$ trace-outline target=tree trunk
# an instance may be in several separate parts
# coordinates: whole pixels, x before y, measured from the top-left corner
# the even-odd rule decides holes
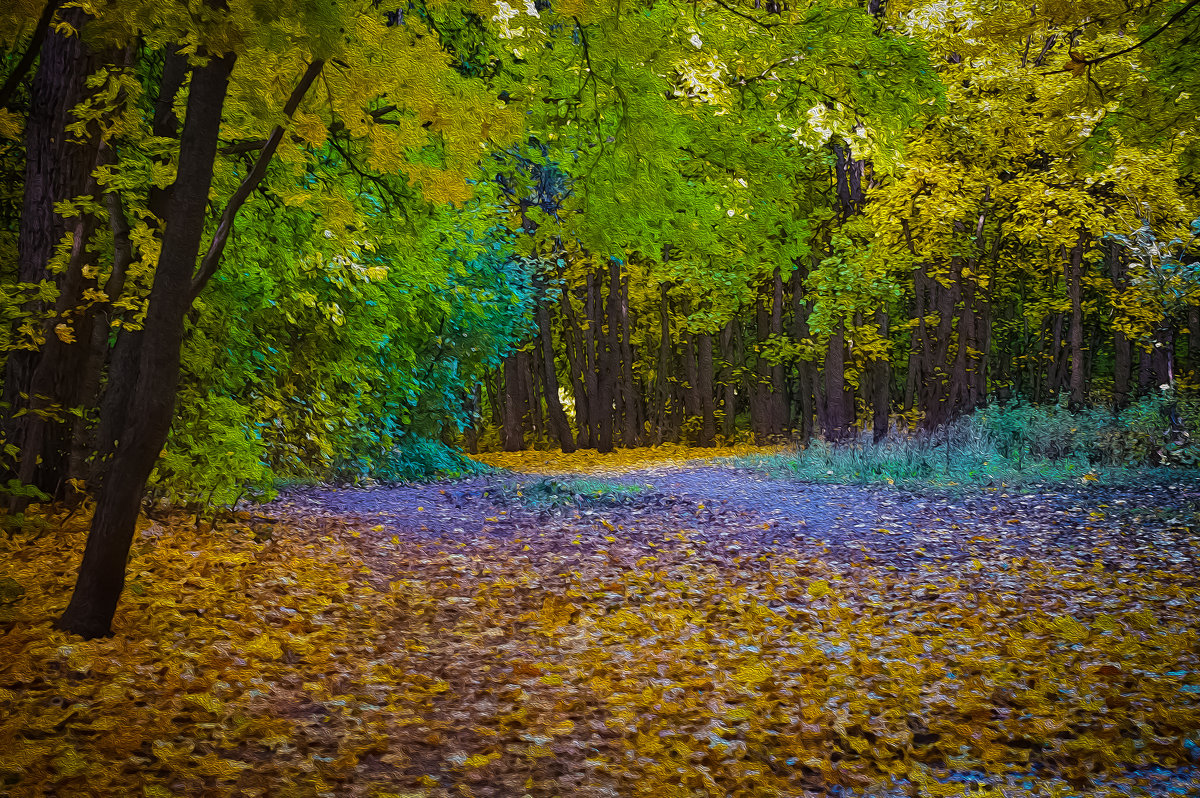
[[[574,392],[574,405],[577,429],[576,446],[580,448],[590,448],[592,444],[589,411],[589,400],[585,385],[586,357],[583,341],[583,334],[579,328],[569,294],[564,286],[560,291],[560,304],[564,334],[564,349],[566,353]]]
[[[873,422],[872,429],[874,442],[878,443],[886,437],[889,429],[890,401],[890,360],[883,356],[874,362],[872,372],[872,390]],[[886,341],[889,337],[889,317],[886,311],[881,309],[876,315],[880,336]]]
[[[185,315],[193,300],[193,277],[203,231],[224,100],[235,56],[212,57],[194,70],[180,144],[177,176],[168,206],[167,223],[144,322],[145,338],[141,349],[138,381],[126,412],[110,474],[99,497],[72,598],[58,625],[61,629],[90,638],[107,635],[123,588],[126,564],[147,479],[161,451],[171,425],[177,389]]]
[[[829,339],[825,366],[825,439],[832,443],[840,442],[849,436],[853,423],[853,393],[848,386],[845,377],[845,345],[844,322],[839,322]]]
[[[656,376],[654,406],[654,443],[661,443],[667,438],[670,424],[671,384],[673,353],[669,308],[669,283],[661,283],[659,287],[660,291],[660,337],[658,366]]]
[[[1066,265],[1068,290],[1071,306],[1071,312],[1069,332],[1070,348],[1070,407],[1074,410],[1082,410],[1085,400],[1085,369],[1083,345],[1084,332],[1082,307],[1083,293],[1082,277],[1084,249],[1088,240],[1086,231],[1080,231],[1079,239],[1070,252],[1069,259]]]
[[[505,451],[520,451],[524,449],[524,408],[523,383],[521,375],[521,366],[518,354],[514,352],[504,359],[503,372],[504,388],[502,442]]]
[[[698,379],[697,390],[702,420],[698,444],[702,447],[711,447],[715,445],[715,436],[716,432],[713,383],[713,349],[712,334],[702,333],[697,336],[698,360],[697,375]]]
[[[768,436],[776,439],[782,436],[788,420],[784,366],[781,362],[771,365],[770,373],[770,390],[768,406]],[[778,265],[773,272],[769,333],[778,340],[783,335],[783,312],[784,300],[782,275]]]
[[[117,438],[138,377],[141,344],[144,338],[142,328],[133,329],[123,326],[120,330],[111,356],[107,380],[101,397],[94,443],[94,453],[88,480],[89,492],[98,497],[103,489],[103,482],[116,448]],[[162,138],[178,138],[179,124],[174,110],[175,102],[190,69],[187,59],[176,46],[167,46],[164,55],[164,64],[152,124],[153,135]],[[156,220],[167,218],[169,201],[173,190],[173,186],[163,187],[151,186],[148,195],[148,206]]]
[[[606,312],[607,326],[602,344],[597,347],[599,362],[599,438],[597,450],[602,453],[612,452],[614,445],[614,418],[613,413],[616,385],[619,372],[619,337],[618,333],[620,289],[620,267],[616,260],[609,259],[609,286]]]
[[[559,388],[555,364],[549,309],[544,300],[539,298],[536,306],[535,315],[539,333],[539,348],[542,358],[542,374],[549,426],[562,451],[568,453],[574,452],[576,447],[570,426],[559,397]]]
[[[642,445],[642,399],[633,371],[634,354],[630,339],[631,333],[631,323],[629,305],[629,279],[627,275],[622,278],[620,300],[620,319],[621,330],[620,351],[621,373],[621,393],[623,397],[623,444],[630,447]]]
[[[721,433],[727,442],[733,441],[736,431],[737,400],[736,395],[736,361],[733,350],[734,326],[737,320],[730,320],[722,329],[719,340],[719,345],[722,359],[724,363],[721,370],[720,379],[723,395],[722,408],[723,412]]]
[[[57,32],[52,26],[41,46],[38,64],[30,89],[30,110],[25,123],[25,168],[23,202],[17,240],[17,280],[32,285],[55,279],[63,289],[66,279],[81,280],[71,269],[56,279],[47,268],[59,241],[81,220],[65,218],[55,211],[55,204],[87,194],[90,174],[96,163],[98,141],[79,142],[66,128],[76,121],[73,111],[89,92],[85,82],[98,66],[98,59],[84,45],[80,36]],[[37,442],[20,473],[33,477],[42,489],[53,491],[65,477],[66,458],[44,450],[65,447],[71,426],[47,421],[44,411],[20,413],[30,407],[27,398],[35,397],[34,374],[48,354],[39,349],[11,348],[5,364],[0,406],[7,408],[0,437],[8,441]],[[43,385],[77,380],[80,369],[59,363],[46,363],[42,377]],[[89,16],[80,9],[67,9],[59,17],[77,30],[84,28]],[[23,312],[40,319],[47,309],[41,301],[31,299],[23,304]],[[42,325],[48,347],[55,337],[53,322]],[[41,401],[45,404],[63,404],[61,397],[51,394]],[[71,256],[81,270],[83,249]],[[88,338],[77,339],[77,346],[86,352]],[[75,385],[53,385],[75,394]],[[20,342],[24,336],[14,328],[14,341]],[[75,241],[76,247],[86,246],[86,239]],[[63,352],[49,352],[49,358],[58,358]],[[46,453],[43,464],[37,459]]]
[[[595,275],[590,273],[586,277],[584,306],[585,314],[585,325],[583,329],[584,351],[584,385],[585,393],[588,398],[589,447],[600,449],[600,431],[603,402],[599,392],[597,352],[602,348],[602,343],[598,341],[602,327],[601,312]]]

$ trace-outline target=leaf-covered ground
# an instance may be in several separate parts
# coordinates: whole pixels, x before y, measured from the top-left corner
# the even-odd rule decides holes
[[[1091,485],[1024,497],[995,492],[950,497],[778,482],[718,465],[689,465],[681,450],[639,471],[625,453],[613,459],[620,476],[546,476],[542,452],[528,455],[538,473],[408,487],[295,495],[260,517],[199,532],[187,521],[145,524],[134,549],[130,585],[112,639],[80,643],[49,629],[65,602],[84,533],[80,521],[0,542],[0,795],[671,796],[1200,795],[1200,635],[1195,490],[1178,485],[1115,491]]]

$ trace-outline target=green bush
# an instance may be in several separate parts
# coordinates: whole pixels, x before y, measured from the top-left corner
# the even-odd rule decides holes
[[[1071,413],[1065,400],[1047,406],[1018,402],[988,406],[939,429],[908,436],[892,436],[875,443],[866,436],[834,446],[818,439],[805,448],[777,455],[741,458],[735,463],[809,481],[837,483],[958,486],[1000,485],[1009,487],[1077,480],[1118,482],[1134,478],[1171,478],[1171,470],[1198,465],[1200,456],[1200,400],[1159,395],[1144,398],[1117,414],[1108,408],[1093,408]]]

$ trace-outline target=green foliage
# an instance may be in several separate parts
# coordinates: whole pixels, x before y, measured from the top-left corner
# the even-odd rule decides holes
[[[548,477],[521,486],[518,493],[521,502],[534,507],[602,507],[626,504],[646,490],[643,485],[619,483],[597,478],[586,478]]]
[[[267,455],[259,428],[254,422],[247,407],[231,397],[208,395],[204,400],[185,403],[178,414],[166,449],[151,477],[150,487],[152,495],[167,502],[183,504],[200,500],[211,506],[230,506],[242,498],[271,499],[275,494],[273,487],[275,475],[266,463]]]
[[[989,406],[939,429],[910,436],[891,436],[879,442],[863,439],[836,446],[817,439],[810,446],[775,455],[756,455],[737,459],[740,464],[807,481],[858,484],[889,484],[913,488],[932,485],[951,488],[982,487],[1030,488],[1049,483],[1117,483],[1148,479],[1176,479],[1178,468],[1195,466],[1200,460],[1200,400],[1172,400],[1165,395],[1145,398],[1114,416],[1110,409],[1094,408],[1071,413],[1065,400],[1045,406],[1021,402]]]

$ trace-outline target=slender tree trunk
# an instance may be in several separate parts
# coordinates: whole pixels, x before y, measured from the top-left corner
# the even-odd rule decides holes
[[[711,447],[715,445],[715,436],[716,432],[713,383],[713,349],[712,334],[702,333],[697,336],[698,351],[697,388],[702,420],[698,444],[702,447]]]
[[[720,372],[719,380],[722,391],[722,414],[721,433],[727,442],[732,441],[736,432],[737,399],[736,394],[736,369],[733,348],[733,327],[737,322],[731,319],[722,329],[718,340],[721,358],[723,362]]]
[[[776,438],[781,437],[788,422],[788,413],[784,367],[781,362],[771,366],[770,376],[769,415],[769,436]],[[784,296],[781,269],[777,265],[773,274],[769,333],[777,339],[781,338],[783,333],[783,316]]]
[[[1088,240],[1086,231],[1080,231],[1079,239],[1070,252],[1066,266],[1068,290],[1071,306],[1069,335],[1070,343],[1070,395],[1069,402],[1072,409],[1078,410],[1083,408],[1085,401],[1085,369],[1083,343],[1084,334],[1082,305],[1083,295],[1083,287],[1082,282],[1084,249]]]
[[[193,277],[203,231],[224,100],[235,56],[212,57],[194,70],[179,151],[179,162],[159,259],[146,313],[138,381],[127,409],[111,471],[100,494],[72,599],[57,625],[64,630],[87,637],[107,636],[124,584],[126,563],[146,483],[169,432],[175,403],[185,315],[193,300]]]
[[[814,431],[815,397],[817,390],[816,365],[810,360],[800,359],[797,364],[797,431],[800,438],[806,445],[809,441]],[[797,258],[792,278],[792,339],[798,343],[805,341],[809,336],[808,317],[812,307],[805,300],[804,281],[807,275],[803,260]]]
[[[877,443],[883,440],[887,435],[889,427],[890,407],[890,361],[885,356],[874,361],[872,371],[872,391],[871,402],[873,409],[873,441]],[[887,312],[881,309],[877,313],[876,318],[881,338],[889,340],[889,317]]]
[[[598,343],[601,327],[601,312],[597,295],[598,291],[594,274],[588,273],[585,285],[585,301],[584,305],[586,322],[583,332],[584,344],[584,389],[588,399],[589,447],[601,449],[600,436],[601,418],[603,403],[599,392],[597,352],[602,345]]]
[[[504,377],[502,443],[505,451],[520,451],[524,449],[524,395],[519,354],[514,352],[504,359],[503,372]]]
[[[844,322],[839,322],[829,339],[825,364],[825,393],[826,399],[825,422],[825,439],[832,443],[840,442],[849,436],[853,423],[853,418],[847,411],[852,406],[853,396],[845,378],[845,343]]]
[[[749,394],[751,419],[751,427],[756,443],[760,445],[767,443],[772,430],[772,420],[773,406],[770,392],[772,369],[764,354],[765,345],[770,333],[770,312],[764,292],[760,289],[755,306],[755,335],[758,346],[755,351],[755,366]]]
[[[642,399],[633,373],[634,354],[630,339],[632,326],[629,305],[629,279],[627,275],[622,278],[620,300],[620,322],[621,330],[620,351],[621,373],[621,393],[623,397],[623,444],[630,447],[642,445]]]
[[[660,288],[660,339],[658,365],[656,377],[654,408],[655,419],[654,426],[654,443],[661,443],[669,437],[668,431],[670,424],[671,384],[673,353],[669,308],[669,283],[661,283]]]
[[[143,329],[121,326],[111,357],[107,379],[101,399],[88,486],[91,493],[98,497],[103,489],[103,482],[114,454],[125,410],[129,406],[134,388],[137,384],[141,346],[144,336]],[[187,59],[176,46],[168,46],[164,53],[164,66],[154,107],[152,130],[156,137],[173,139],[179,136],[178,121],[174,108],[176,99],[190,69]],[[151,186],[148,196],[148,207],[156,219],[166,219],[173,187]]]
[[[539,348],[542,359],[543,384],[545,389],[545,397],[550,428],[562,451],[569,453],[575,451],[575,444],[569,422],[560,402],[558,381],[556,372],[549,309],[544,300],[539,298],[535,313],[539,334]]]
[[[609,259],[609,287],[606,313],[607,319],[607,330],[602,344],[597,348],[600,366],[599,375],[600,419],[598,451],[602,453],[611,452],[614,447],[614,420],[613,411],[616,385],[619,372],[619,336],[618,332],[620,292],[620,266],[615,260]]]
[[[538,387],[540,381],[535,359],[529,351],[521,351],[517,353],[521,380],[521,391],[525,416],[528,420],[528,428],[532,434],[533,442],[535,446],[542,440],[545,432],[541,412],[541,399]]]
[[[590,400],[586,392],[584,376],[586,371],[586,354],[583,342],[583,335],[579,328],[570,298],[564,285],[560,292],[560,301],[561,315],[564,333],[564,349],[566,353],[574,392],[574,405],[577,429],[576,447],[581,448],[592,448],[589,413]]]
[[[688,417],[697,417],[700,413],[700,401],[698,389],[697,350],[696,335],[688,329],[682,332],[682,352],[683,374],[685,383],[683,387],[684,411]]]

